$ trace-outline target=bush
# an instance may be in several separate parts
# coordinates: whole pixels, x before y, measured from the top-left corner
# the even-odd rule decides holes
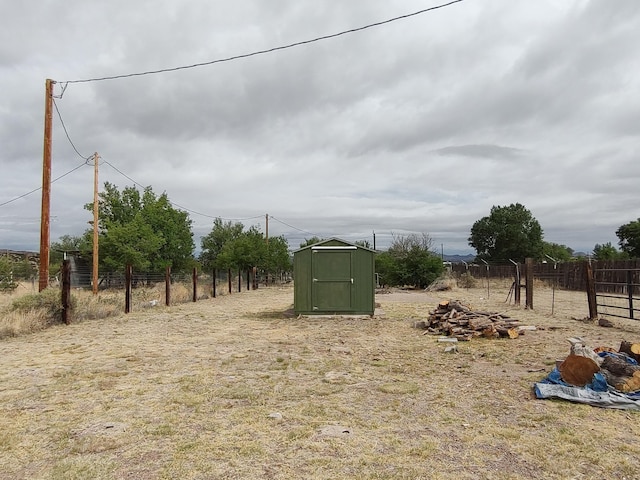
[[[11,310],[23,313],[41,310],[45,315],[51,324],[62,320],[62,303],[60,289],[56,288],[48,288],[38,293],[28,294],[15,299],[10,306]],[[75,307],[75,300],[72,296],[71,301],[71,308]]]
[[[469,272],[462,273],[459,277],[457,282],[459,287],[464,288],[472,288],[476,287],[478,282],[477,281]]]

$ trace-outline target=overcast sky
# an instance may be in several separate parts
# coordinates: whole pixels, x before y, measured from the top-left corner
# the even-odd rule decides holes
[[[636,0],[469,0],[362,31],[275,52],[173,72],[80,83],[65,82],[191,65],[273,48],[371,24],[446,3],[438,0],[152,0],[0,1],[0,90],[0,205],[42,186],[45,79],[56,80],[56,104],[78,155],[66,137],[59,115],[54,110],[52,178],[67,174],[95,152],[101,155],[100,186],[107,180],[122,189],[137,182],[190,211],[196,245],[210,230],[215,216],[265,228],[265,214],[269,214],[269,236],[285,235],[292,250],[312,235],[373,242],[374,230],[378,249],[387,247],[394,234],[427,233],[445,254],[474,253],[468,242],[471,226],[494,206],[522,203],[542,225],[545,240],[588,253],[596,243],[617,245],[616,228],[640,217],[640,3]],[[51,239],[83,233],[92,217],[82,206],[93,198],[93,166],[85,165],[53,183],[51,194]],[[41,194],[39,190],[0,207],[0,249],[39,250]]]

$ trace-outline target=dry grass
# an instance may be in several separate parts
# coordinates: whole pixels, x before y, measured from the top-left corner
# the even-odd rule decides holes
[[[51,287],[39,293],[34,284],[21,284],[13,293],[0,294],[0,339],[39,332],[61,321],[61,295],[59,287]],[[71,294],[73,309],[71,316],[74,323],[90,320],[102,319],[119,315],[124,310],[125,300],[124,290],[106,290],[94,295],[89,290],[73,289]],[[132,290],[132,310],[138,310],[166,304],[165,283],[159,283],[150,287],[136,288]],[[191,302],[193,298],[193,287],[174,282],[171,286],[171,305]],[[209,287],[199,285],[197,295],[199,299],[207,299]]]
[[[383,312],[372,318],[317,317],[293,318],[287,313],[293,302],[292,288],[267,288],[177,306],[141,309],[131,314],[51,328],[33,335],[5,339],[0,344],[0,479],[208,479],[257,478],[451,479],[553,479],[638,478],[640,415],[563,402],[534,400],[530,387],[568,353],[567,336],[581,336],[592,344],[617,346],[621,339],[639,340],[640,324],[619,320],[613,330],[570,319],[587,316],[586,296],[578,293],[555,292],[554,317],[550,315],[551,289],[537,290],[533,312],[505,303],[509,284],[492,284],[488,298],[485,284],[474,288],[437,293],[401,292],[377,296]],[[477,340],[459,345],[459,354],[446,354],[442,344],[410,326],[443,298],[457,298],[477,308],[501,311],[541,328],[515,340]]]

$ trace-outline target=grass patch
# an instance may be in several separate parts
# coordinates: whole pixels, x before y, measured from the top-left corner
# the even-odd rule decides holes
[[[394,382],[386,383],[382,384],[377,387],[380,392],[392,394],[396,394],[400,395],[417,393],[419,390],[419,386],[414,383],[398,381],[399,382]]]

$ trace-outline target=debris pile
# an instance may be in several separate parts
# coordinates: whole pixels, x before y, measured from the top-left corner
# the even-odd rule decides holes
[[[414,326],[425,330],[425,334],[445,335],[456,338],[460,341],[468,341],[475,337],[496,338],[517,338],[522,332],[519,321],[504,314],[480,311],[473,311],[458,301],[441,301],[435,310],[430,313],[427,320],[416,322]]]
[[[537,398],[558,398],[600,407],[640,411],[640,348],[640,343],[623,341],[618,350],[608,347],[590,348],[579,336],[567,339],[571,344],[570,354],[564,359],[556,362],[556,368],[544,379],[534,384],[534,392]]]
[[[598,347],[594,349],[588,348],[580,337],[574,337],[567,340],[572,344],[570,353],[563,362],[558,362],[558,368],[562,380],[571,385],[582,387],[590,383],[596,373],[601,373],[608,385],[624,393],[640,390],[640,367],[637,363],[640,359],[640,344],[623,341],[618,351],[608,347]]]

